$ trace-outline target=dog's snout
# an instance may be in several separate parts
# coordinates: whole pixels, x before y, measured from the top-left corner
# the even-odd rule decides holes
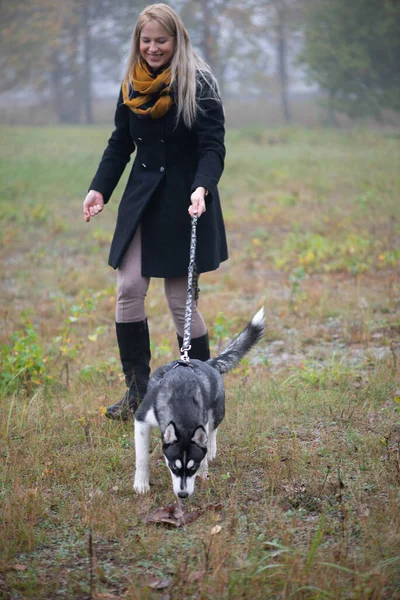
[[[188,497],[189,495],[187,491],[179,491],[178,493],[178,497],[183,499]]]

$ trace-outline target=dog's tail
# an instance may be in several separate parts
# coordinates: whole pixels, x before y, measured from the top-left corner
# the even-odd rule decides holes
[[[264,333],[265,327],[264,309],[262,307],[254,316],[250,322],[243,331],[232,340],[225,350],[222,351],[220,355],[207,361],[211,366],[223,374],[234,368],[256,343],[260,340]]]

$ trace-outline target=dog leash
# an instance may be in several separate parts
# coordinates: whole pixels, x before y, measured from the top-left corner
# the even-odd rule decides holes
[[[193,299],[197,302],[199,291],[195,260],[196,246],[196,231],[198,219],[197,213],[195,213],[192,219],[190,249],[190,255],[188,271],[188,286],[185,313],[184,330],[183,341],[181,349],[181,358],[178,364],[183,364],[190,367],[190,361],[189,352],[191,348],[191,335],[192,313]]]

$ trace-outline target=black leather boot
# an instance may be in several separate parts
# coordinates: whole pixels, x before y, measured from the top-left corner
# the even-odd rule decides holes
[[[151,359],[149,333],[147,319],[143,321],[126,323],[116,323],[116,332],[122,366],[125,377],[125,382],[128,388],[122,399],[117,403],[107,408],[105,415],[109,418],[126,421],[133,416],[144,396],[146,392],[150,373],[150,357]]]
[[[197,338],[191,339],[191,348],[189,352],[189,357],[194,359],[198,359],[204,362],[210,359],[209,338],[207,333],[202,336]],[[183,342],[183,338],[177,335],[179,346],[179,351],[181,350]]]

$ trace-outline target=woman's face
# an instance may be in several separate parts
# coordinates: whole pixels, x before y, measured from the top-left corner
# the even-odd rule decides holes
[[[140,36],[140,52],[141,56],[148,64],[152,70],[156,71],[172,60],[175,49],[175,39],[169,35],[165,29],[156,21],[151,21],[143,26]]]

